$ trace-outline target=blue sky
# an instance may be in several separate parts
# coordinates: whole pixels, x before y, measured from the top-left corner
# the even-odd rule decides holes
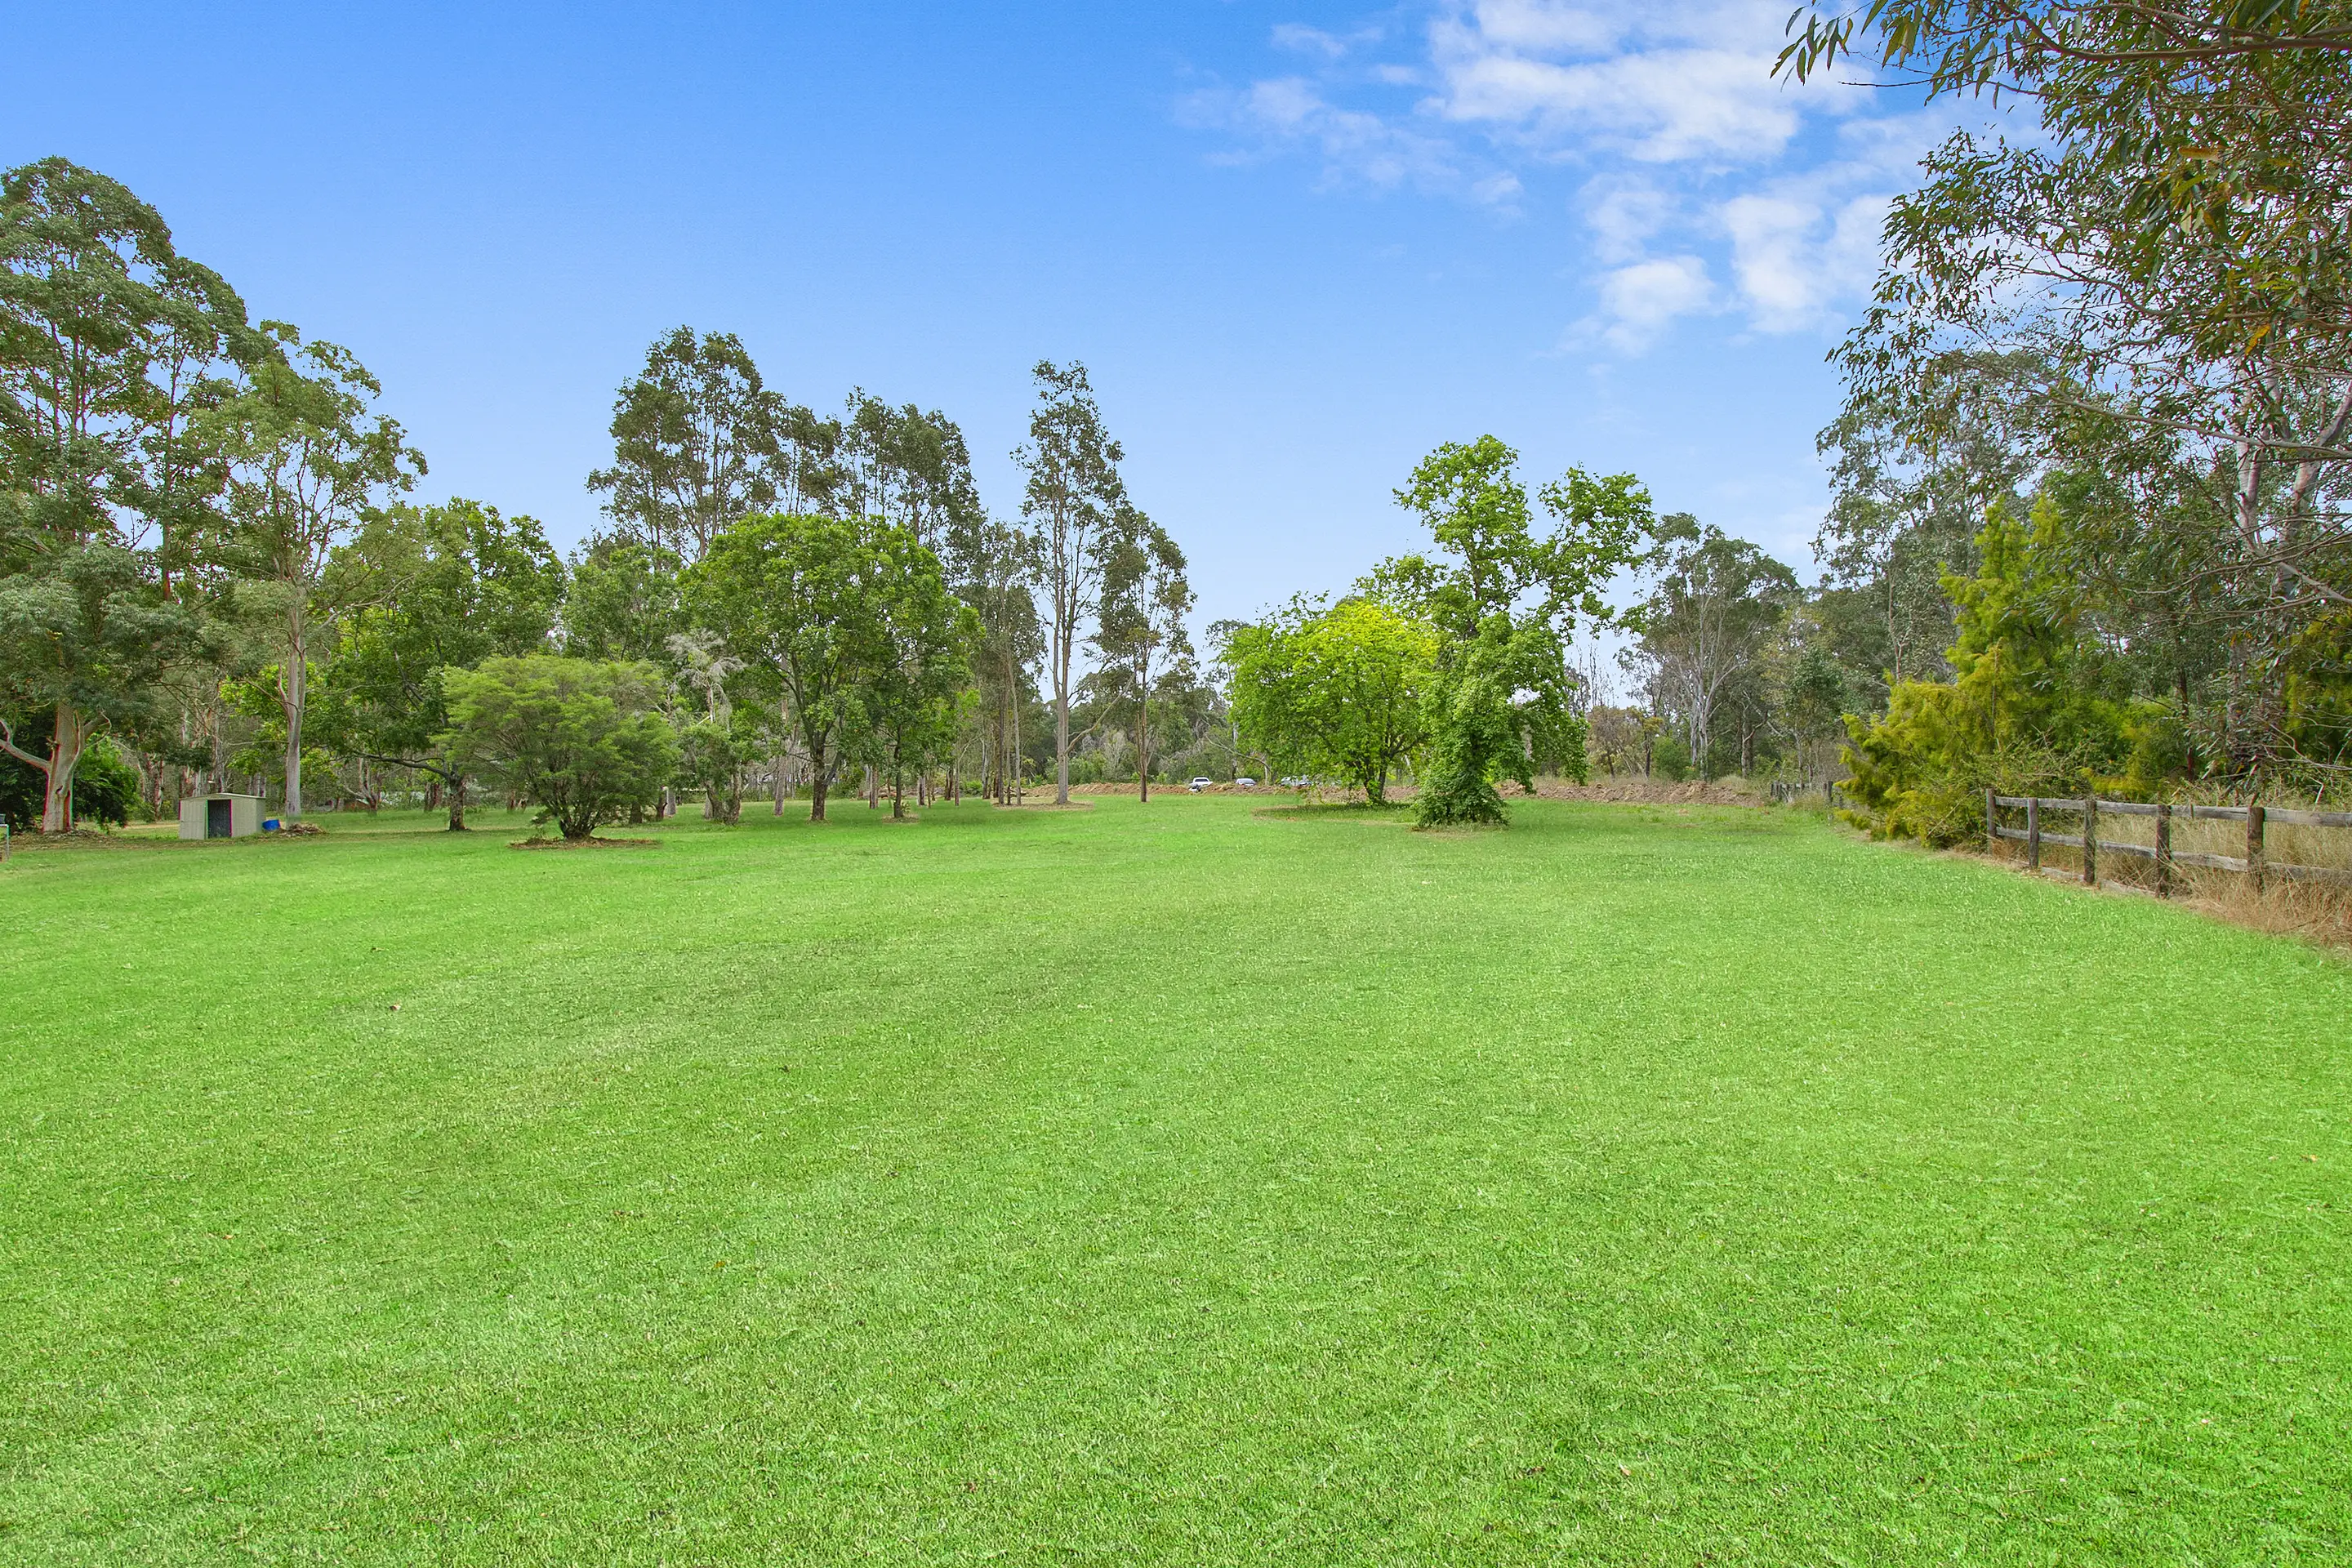
[[[1013,511],[1031,363],[1080,357],[1129,455],[1130,489],[1190,550],[1205,619],[1332,587],[1415,539],[1390,493],[1430,446],[1491,431],[1522,448],[1533,480],[1570,465],[1639,473],[1660,501],[1757,540],[1801,568],[1825,492],[1811,440],[1838,402],[1824,355],[1868,289],[1878,216],[1939,127],[1910,107],[1839,86],[1785,88],[1766,78],[1789,0],[1694,5],[1198,4],[1150,6],[41,6],[0,3],[0,163],[60,153],[120,177],[163,211],[184,251],[222,269],[254,308],[357,351],[431,462],[427,495],[464,494],[540,517],[567,544],[597,522],[583,476],[604,458],[611,399],[656,333],[680,322],[740,333],[772,382],[798,401],[833,408],[852,386],[945,410],[970,436],[989,504]]]

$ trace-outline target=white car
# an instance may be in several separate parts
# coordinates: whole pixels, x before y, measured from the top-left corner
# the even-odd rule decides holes
[[[1190,790],[1193,793],[1199,793],[1210,786],[1213,781],[1206,776],[1195,776],[1190,782]]]
[[[1256,782],[1255,778],[1247,775],[1235,777],[1234,784],[1236,787],[1246,789],[1255,787]]]

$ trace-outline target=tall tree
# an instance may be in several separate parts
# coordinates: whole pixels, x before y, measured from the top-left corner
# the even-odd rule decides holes
[[[397,421],[369,410],[381,384],[347,350],[323,341],[306,342],[290,324],[264,322],[285,353],[254,365],[247,388],[206,416],[205,427],[229,464],[228,495],[236,556],[244,573],[271,587],[278,668],[275,685],[284,731],[284,815],[292,821],[303,815],[302,747],[316,626],[333,610],[321,597],[331,552],[383,499],[412,487],[425,467]]]
[[[1038,399],[1029,425],[1029,439],[1012,455],[1027,475],[1023,510],[1037,539],[1038,581],[1046,593],[1047,663],[1055,691],[1056,804],[1068,804],[1073,658],[1087,626],[1096,616],[1112,530],[1127,497],[1118,468],[1124,452],[1108,435],[1082,363],[1059,366],[1043,360],[1032,371]]]
[[[1134,508],[1121,508],[1114,542],[1107,553],[1095,647],[1102,663],[1107,695],[1131,716],[1138,755],[1139,799],[1148,804],[1152,761],[1151,700],[1158,680],[1188,668],[1193,653],[1184,620],[1194,602],[1182,552],[1164,529]]]
[[[257,353],[241,303],[215,273],[176,254],[162,217],[119,183],[56,157],[0,174],[0,592],[6,595],[10,646],[0,664],[0,749],[42,775],[44,828],[69,826],[74,769],[91,740],[157,719],[155,682],[194,629],[187,615],[164,615],[171,566],[215,482],[215,464],[185,437],[188,412],[216,396],[226,357]],[[10,714],[46,710],[49,741],[37,753],[16,743]]]
[[[1730,685],[1752,669],[1799,592],[1793,573],[1747,541],[1731,538],[1684,513],[1660,519],[1658,534],[1666,551],[1658,583],[1640,610],[1637,658],[1648,667],[1657,708],[1680,718],[1693,764],[1707,774],[1717,707]]]
[[[589,489],[605,494],[604,510],[623,533],[692,564],[721,531],[744,517],[781,508],[793,511],[824,500],[832,487],[830,455],[836,431],[766,386],[750,353],[732,333],[704,333],[681,325],[649,346],[642,371],[619,391],[610,427],[614,445],[614,463],[589,475]]]
[[[950,536],[952,574],[957,591],[980,618],[979,645],[973,656],[984,709],[983,756],[986,790],[992,798],[1009,803],[1021,772],[1021,717],[1032,688],[1031,672],[1045,653],[1045,642],[1033,592],[1037,555],[1035,536],[1026,530],[985,519],[969,533]]]
[[[2244,0],[2181,7],[2145,0],[1876,0],[1857,13],[1812,10],[1780,64],[1802,77],[1875,35],[1880,69],[1937,95],[1995,92],[2032,104],[2040,124],[2030,140],[1958,134],[1926,160],[1927,182],[1891,210],[1874,310],[1839,353],[1853,407],[1895,410],[1913,447],[1945,434],[1970,410],[2006,431],[2043,474],[2100,479],[2105,497],[2070,531],[2086,592],[2137,599],[2157,643],[2168,643],[2184,719],[2201,705],[2207,753],[2241,778],[2315,763],[2284,715],[2300,648],[2352,607],[2352,32],[2339,5]],[[2215,691],[2201,704],[2189,673],[2200,642],[2226,650]]]
[[[980,635],[977,615],[949,590],[938,558],[907,528],[885,525],[869,535],[877,587],[874,658],[864,679],[864,712],[872,735],[875,764],[889,771],[893,818],[904,817],[904,785],[910,772],[920,779],[952,742],[958,720],[958,699],[971,682],[970,654]]]
[[[1614,618],[1604,592],[1618,573],[1650,557],[1651,507],[1648,493],[1630,473],[1599,478],[1575,468],[1540,488],[1538,498],[1555,521],[1549,533],[1538,534],[1515,450],[1491,435],[1469,444],[1444,443],[1422,461],[1396,499],[1423,520],[1438,549],[1436,560],[1408,554],[1382,563],[1358,586],[1364,595],[1433,622],[1444,635],[1429,694],[1429,747],[1417,810],[1424,826],[1504,821],[1496,778],[1515,775],[1531,789],[1534,763],[1550,753],[1573,775],[1583,772],[1583,726],[1570,707],[1576,681],[1568,661],[1568,641],[1580,624],[1607,625]]]

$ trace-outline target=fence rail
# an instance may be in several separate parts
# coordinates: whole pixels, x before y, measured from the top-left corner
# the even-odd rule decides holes
[[[2096,886],[2101,851],[2153,860],[2158,894],[2167,897],[2174,889],[2176,867],[2194,867],[2249,875],[2258,891],[2268,878],[2352,886],[2352,869],[2270,862],[2265,850],[2270,826],[2352,829],[2352,813],[2251,805],[2176,805],[2079,797],[2007,796],[1986,791],[1989,848],[2005,840],[2025,843],[2029,869],[2040,871],[2042,848],[2048,844],[2082,850],[2084,884]],[[2173,850],[2172,826],[2179,819],[2243,822],[2245,852],[2242,857]],[[2098,819],[2104,815],[2154,817],[2156,843],[2151,846],[2098,837]],[[2068,834],[2043,831],[2042,817],[2045,811],[2081,816],[2081,833]],[[2002,826],[2000,811],[2023,811],[2023,826]]]

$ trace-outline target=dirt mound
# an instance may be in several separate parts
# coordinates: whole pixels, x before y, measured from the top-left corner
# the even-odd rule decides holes
[[[1624,804],[1687,805],[1698,804],[1757,807],[1769,804],[1769,796],[1744,781],[1732,780],[1673,782],[1643,777],[1612,777],[1581,785],[1559,779],[1538,778],[1535,793],[1537,798]],[[1498,787],[1507,798],[1523,794],[1515,783],[1506,782]]]
[[[520,849],[573,849],[649,847],[658,846],[660,840],[650,838],[616,838],[591,837],[583,839],[534,837],[510,843],[510,847]]]

